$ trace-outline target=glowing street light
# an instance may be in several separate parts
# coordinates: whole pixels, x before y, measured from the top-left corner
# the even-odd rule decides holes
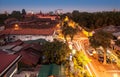
[[[19,25],[17,24],[15,24],[14,29],[17,30],[19,29]]]

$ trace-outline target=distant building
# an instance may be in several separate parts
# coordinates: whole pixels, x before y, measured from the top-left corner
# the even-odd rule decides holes
[[[8,54],[10,55],[6,54],[0,54],[0,77],[11,77],[15,74],[13,73],[16,73],[18,69],[18,62],[20,61],[21,57],[20,55],[12,55]],[[2,52],[1,50],[0,52]]]
[[[37,14],[37,16],[36,14],[37,18],[44,19],[48,19],[48,18],[52,20],[56,20],[57,16],[53,15],[43,14]]]
[[[55,9],[55,14],[58,15],[63,14],[63,9],[57,9],[56,11]]]

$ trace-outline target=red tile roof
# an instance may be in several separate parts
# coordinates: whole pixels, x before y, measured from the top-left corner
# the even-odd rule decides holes
[[[31,52],[27,51],[20,51],[22,52],[18,53],[22,55],[22,57],[21,61],[26,64],[30,65],[34,65],[37,64],[38,60],[39,60],[39,56],[31,54]]]
[[[41,46],[37,44],[29,44],[23,43],[23,42],[19,40],[20,41],[17,41],[13,43],[7,44],[10,45],[15,45],[15,47],[10,50],[15,50],[13,49],[19,46],[21,46],[22,47],[19,52],[16,53],[16,55],[22,55],[22,57],[21,62],[22,62],[28,65],[33,65],[37,64],[38,60],[39,62],[40,55],[38,55],[42,52],[40,52],[41,50]],[[1,50],[0,53],[1,54],[5,54],[5,52]],[[0,58],[1,60],[1,55]],[[0,64],[1,66],[1,61]],[[6,54],[7,54],[7,53],[6,52]],[[13,54],[13,56],[14,56],[14,55]],[[8,58],[8,60],[9,60],[9,59]],[[4,59],[4,61],[5,61],[5,60]],[[0,69],[1,69],[1,68],[0,67]]]
[[[4,72],[7,67],[8,69],[8,65],[9,67],[11,63],[12,65],[12,63],[18,56],[19,55],[14,55],[4,54],[0,54],[0,77],[3,73],[3,70]]]
[[[50,29],[19,29],[21,30],[8,29],[1,31],[0,34],[4,34],[9,35],[7,34],[18,35],[52,35],[54,33],[54,29],[52,28],[48,28]]]

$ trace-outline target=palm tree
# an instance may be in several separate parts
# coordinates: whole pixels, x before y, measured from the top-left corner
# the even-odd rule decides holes
[[[90,38],[89,40],[91,45],[93,48],[98,48],[96,47],[102,46],[104,50],[104,60],[103,64],[106,64],[106,56],[107,48],[110,46],[111,40],[113,37],[111,33],[106,32],[102,30],[101,30],[97,32],[91,37]]]

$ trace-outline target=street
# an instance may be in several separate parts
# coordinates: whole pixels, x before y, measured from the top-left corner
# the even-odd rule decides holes
[[[114,64],[108,64],[104,65],[97,60],[97,59],[92,56],[90,56],[86,53],[86,49],[87,49],[85,45],[84,44],[84,40],[86,40],[86,38],[81,38],[83,39],[78,39],[73,41],[73,45],[74,45],[76,50],[81,51],[91,60],[87,66],[86,64],[86,67],[88,71],[90,74],[91,75],[97,77],[120,77],[120,71],[116,65]]]

